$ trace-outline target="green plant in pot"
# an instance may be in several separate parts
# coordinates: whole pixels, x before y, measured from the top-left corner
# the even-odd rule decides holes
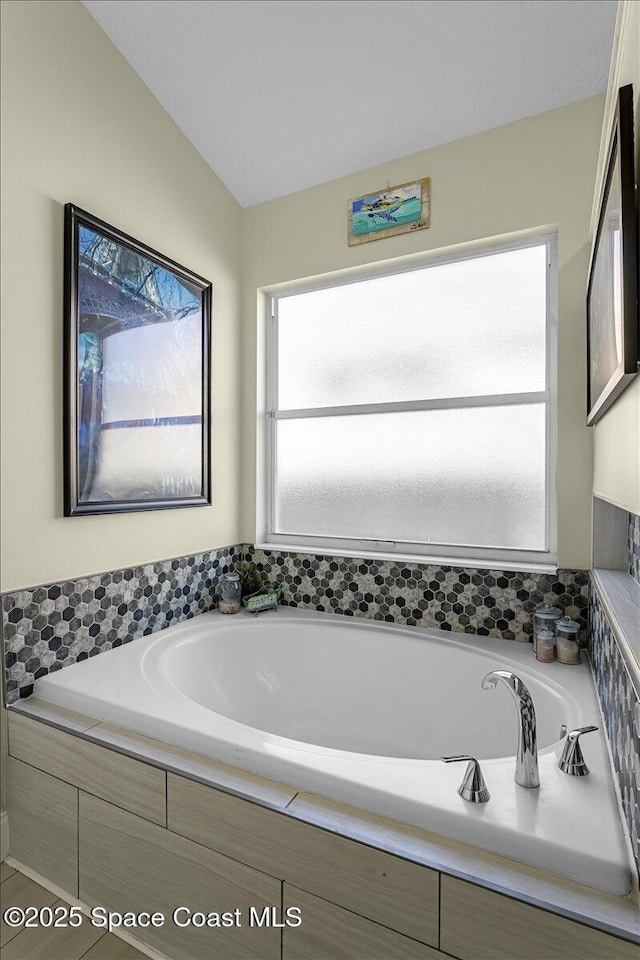
[[[265,575],[257,569],[256,565],[249,561],[237,561],[234,566],[235,571],[239,576],[242,589],[242,597],[266,591],[267,583]]]

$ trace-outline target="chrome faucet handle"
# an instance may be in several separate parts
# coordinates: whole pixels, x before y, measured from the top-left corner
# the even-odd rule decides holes
[[[444,756],[440,759],[446,763],[462,761],[469,761],[463,780],[458,789],[458,793],[463,799],[473,803],[486,803],[490,798],[490,794],[486,786],[479,762],[474,757],[467,755],[454,755],[450,756]]]
[[[596,731],[600,728],[596,726],[591,725],[572,730],[568,733],[561,758],[558,762],[558,766],[562,771],[571,776],[585,776],[589,773],[589,769],[584,759],[579,741],[579,737],[583,734]]]

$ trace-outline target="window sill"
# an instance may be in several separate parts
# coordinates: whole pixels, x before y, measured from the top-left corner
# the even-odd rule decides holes
[[[556,563],[550,562],[542,563],[510,562],[499,560],[490,561],[486,558],[454,557],[434,554],[432,555],[359,550],[306,544],[294,544],[277,542],[255,543],[255,549],[274,552],[317,555],[322,556],[337,556],[390,561],[416,564],[446,566],[461,568],[516,572],[527,572],[540,574],[557,572],[558,568]]]

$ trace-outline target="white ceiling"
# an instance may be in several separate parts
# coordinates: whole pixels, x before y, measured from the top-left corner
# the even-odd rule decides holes
[[[85,6],[242,206],[255,204],[384,162],[605,92],[616,13],[616,0],[83,0]]]

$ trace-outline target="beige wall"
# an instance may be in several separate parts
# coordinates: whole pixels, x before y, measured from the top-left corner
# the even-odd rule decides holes
[[[629,511],[640,514],[640,376],[638,376],[594,427],[594,466],[593,491],[595,495]],[[619,87],[629,83],[634,85],[635,142],[636,156],[636,183],[640,172],[640,0],[632,0],[619,5],[616,41],[612,63],[601,145],[601,159],[598,177],[598,195],[602,187],[607,148],[612,127],[616,96]],[[595,231],[598,204],[595,204],[591,228]]]
[[[242,211],[78,1],[30,2],[7,0],[2,6],[3,48],[2,411],[2,590],[252,539],[256,531],[256,440],[257,360],[263,344],[257,333],[256,302],[260,288],[533,229],[557,226],[559,234],[559,561],[565,567],[587,567],[590,557],[591,433],[584,425],[585,368],[584,293],[588,255],[589,219],[604,101],[596,98],[393,162]],[[71,200],[214,281],[213,449],[214,507],[99,517],[62,518],[62,232],[64,203]],[[428,175],[433,178],[432,228],[426,231],[349,248],[346,243],[346,199],[386,184]],[[601,451],[613,435],[611,447],[619,453],[618,428],[608,431],[628,405],[637,425],[639,392],[636,382],[595,430]],[[603,452],[595,478],[605,496],[612,478],[598,479],[615,457]],[[243,328],[238,324],[241,268],[243,272]],[[244,418],[241,451],[239,414],[241,382]],[[242,499],[239,495],[241,461],[243,470]],[[624,472],[633,488],[632,467]]]
[[[243,538],[250,541],[261,532],[260,497],[256,511],[256,473],[260,474],[261,416],[255,428],[255,411],[264,405],[258,369],[262,363],[263,336],[256,318],[256,298],[260,310],[259,288],[490,238],[498,238],[531,228],[557,226],[559,239],[559,564],[572,569],[590,566],[591,436],[585,425],[585,292],[589,247],[589,226],[604,98],[597,97],[324,184],[243,211],[243,303],[244,325]],[[432,178],[432,227],[428,230],[348,248],[346,237],[346,200],[391,183],[406,182],[426,175]]]
[[[237,542],[239,538],[239,302],[240,208],[81,4],[75,0],[51,2],[12,2],[2,4],[3,173],[2,214],[2,590],[6,590]],[[63,206],[70,200],[214,282],[213,387],[213,507],[98,517],[62,518],[62,308]]]

